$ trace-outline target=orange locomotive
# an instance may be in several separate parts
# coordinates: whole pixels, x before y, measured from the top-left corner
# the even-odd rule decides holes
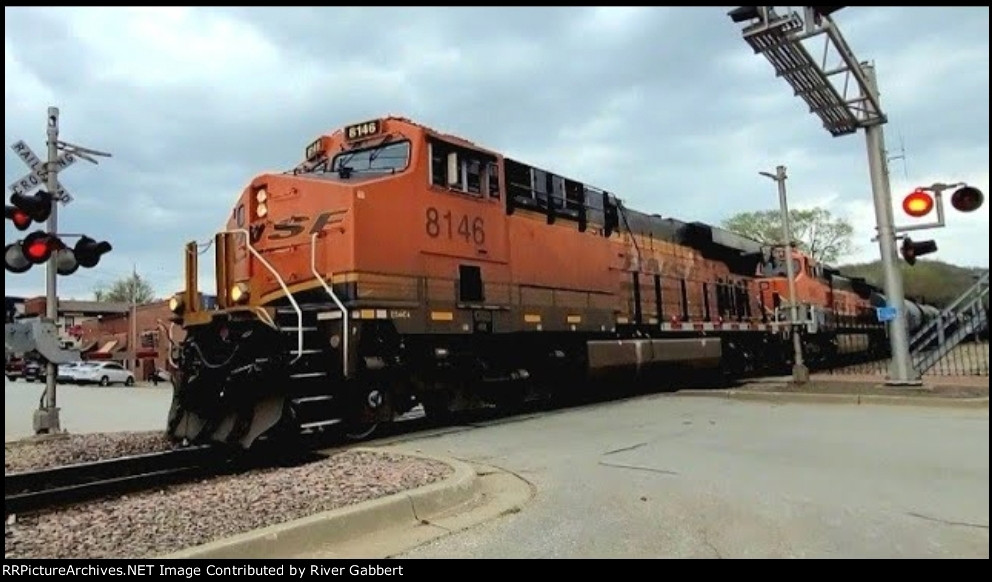
[[[483,402],[513,405],[537,387],[568,391],[586,379],[611,372],[643,373],[689,367],[732,373],[789,363],[788,328],[774,313],[775,274],[761,275],[769,260],[767,248],[722,230],[628,210],[610,193],[513,160],[459,138],[434,131],[405,119],[390,117],[360,123],[321,137],[305,149],[305,160],[290,172],[262,174],[250,182],[235,204],[225,230],[213,239],[218,305],[204,308],[198,286],[198,246],[191,242],[186,249],[186,287],[171,303],[185,337],[174,347],[175,393],[168,430],[176,439],[237,443],[246,447],[257,439],[332,427],[358,439],[420,403],[430,416]],[[822,310],[836,301],[819,295],[808,299]]]

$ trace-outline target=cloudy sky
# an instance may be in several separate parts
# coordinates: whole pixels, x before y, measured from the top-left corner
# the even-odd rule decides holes
[[[182,247],[186,240],[205,239],[221,226],[237,193],[256,172],[291,168],[315,135],[381,114],[400,114],[617,193],[632,207],[684,219],[717,222],[738,211],[777,208],[774,183],[757,174],[783,163],[790,169],[790,197],[795,206],[824,205],[853,221],[857,230],[855,261],[877,257],[864,136],[831,137],[763,57],[753,54],[723,8],[709,8],[217,9],[5,8],[5,142],[23,139],[43,154],[46,107],[61,108],[63,140],[114,153],[97,167],[80,161],[60,178],[77,199],[62,212],[62,230],[110,240],[116,249],[97,267],[60,280],[63,297],[88,298],[94,286],[127,274],[135,264],[163,296],[180,288]],[[904,147],[906,160],[890,163],[895,198],[913,186],[941,181],[968,180],[989,192],[989,8],[855,8],[841,11],[835,17],[858,57],[876,61],[887,114],[886,140],[893,157]],[[990,261],[988,205],[972,216],[950,215],[951,227],[935,233],[943,260],[986,267]],[[4,274],[7,295],[34,295],[44,291],[43,268],[24,275]],[[9,183],[24,174],[27,168],[5,148],[5,179]],[[18,234],[8,226],[7,242]]]

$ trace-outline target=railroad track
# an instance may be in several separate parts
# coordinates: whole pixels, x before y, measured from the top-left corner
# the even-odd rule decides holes
[[[63,466],[34,471],[5,474],[5,516],[58,506],[185,481],[222,472],[229,466],[229,451],[206,446],[180,449]]]

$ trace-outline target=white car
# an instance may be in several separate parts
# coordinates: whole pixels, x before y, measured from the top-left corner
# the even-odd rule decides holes
[[[78,369],[90,365],[86,362],[74,362],[72,363],[58,365],[57,380],[58,383],[70,384],[75,383],[75,374]]]
[[[135,381],[134,375],[120,364],[115,362],[89,362],[72,369],[70,373],[73,382],[80,384],[97,384],[101,386],[108,386],[112,384],[122,384],[126,386],[133,386]]]

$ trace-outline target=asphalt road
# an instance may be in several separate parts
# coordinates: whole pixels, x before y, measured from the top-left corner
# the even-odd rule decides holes
[[[164,430],[171,401],[172,392],[170,387],[106,387],[61,386],[57,386],[57,398],[63,429],[77,433]],[[39,383],[13,382],[5,380],[5,440],[33,435],[33,413],[37,408],[45,386]]]
[[[536,485],[536,497],[523,511],[437,541],[399,557],[438,558],[852,558],[989,557],[989,412],[901,407],[825,405],[777,405],[695,397],[655,396],[452,430],[436,436],[411,438],[400,446],[499,466],[516,473]]]
[[[402,557],[494,558],[819,557],[852,558],[989,557],[989,411],[841,405],[778,405],[684,396],[647,396],[624,401],[398,436],[401,447],[494,465],[515,472],[535,485],[538,495],[521,512],[429,544]],[[68,386],[58,388],[64,428],[76,432],[162,429],[172,392],[165,388],[84,388]],[[43,388],[39,384],[9,383],[5,383],[5,434],[7,438],[31,435],[31,416]]]

